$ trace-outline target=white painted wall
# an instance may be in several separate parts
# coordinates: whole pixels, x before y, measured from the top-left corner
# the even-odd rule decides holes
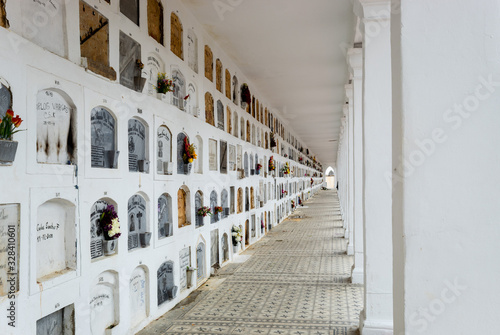
[[[238,214],[233,214],[214,225],[205,220],[205,226],[196,230],[193,219],[191,227],[177,228],[177,190],[184,185],[189,188],[192,205],[197,190],[203,190],[205,204],[209,204],[209,194],[214,189],[220,197],[222,190],[234,186],[237,194],[238,187],[257,187],[264,174],[239,180],[235,171],[221,174],[217,171],[208,171],[208,139],[224,140],[230,145],[242,145],[242,152],[268,158],[273,155],[278,165],[289,161],[291,167],[312,174],[313,170],[286,159],[279,154],[250,144],[204,122],[204,92],[211,91],[215,101],[220,99],[242,118],[269,132],[268,128],[259,123],[215,89],[215,84],[204,78],[202,49],[207,42],[214,52],[214,59],[219,58],[232,74],[237,73],[239,83],[248,82],[254,95],[265,105],[265,96],[260,96],[259,92],[184,8],[179,1],[168,1],[165,12],[165,37],[167,47],[161,46],[147,35],[146,2],[141,2],[141,26],[137,27],[119,13],[117,0],[108,5],[104,2],[88,0],[110,20],[110,65],[118,71],[118,36],[121,29],[141,44],[143,63],[151,52],[158,52],[167,69],[174,64],[179,66],[185,77],[196,84],[203,119],[196,118],[147,94],[138,94],[120,85],[86,71],[79,64],[79,26],[77,2],[67,3],[68,61],[33,44],[11,31],[0,29],[0,76],[9,82],[13,93],[13,108],[25,121],[22,127],[28,130],[14,136],[20,145],[13,166],[0,166],[0,203],[19,203],[21,216],[20,251],[20,289],[16,298],[17,328],[8,327],[5,317],[10,300],[4,297],[0,298],[1,315],[0,334],[35,334],[36,320],[74,303],[77,334],[91,334],[91,298],[102,273],[116,273],[114,286],[115,319],[120,322],[113,330],[113,334],[131,334],[170,309],[189,294],[190,290],[178,293],[176,298],[158,307],[156,271],[164,261],[173,260],[175,286],[180,284],[179,253],[185,247],[191,247],[191,265],[195,265],[197,240],[206,240],[206,251],[210,250],[210,230],[219,229],[219,236],[230,233],[233,224],[242,224],[254,214],[258,217],[265,212],[270,212],[271,223],[276,224],[275,209],[288,203],[296,194],[280,199],[273,196],[262,207]],[[75,224],[76,238],[76,269],[41,285],[36,282],[36,223],[38,206],[55,197],[75,203],[77,216]],[[78,166],[38,164],[36,153],[36,123],[35,104],[37,91],[53,87],[66,92],[74,104],[77,124]],[[157,174],[155,154],[157,150],[156,131],[162,123],[169,127],[173,140],[173,163],[176,164],[176,137],[179,132],[185,131],[193,142],[197,134],[203,138],[203,174],[177,175],[176,168],[171,176]],[[101,198],[111,199],[116,203],[123,234],[118,241],[118,253],[113,256],[91,260],[89,251],[90,237],[90,214],[92,205]],[[106,107],[115,114],[117,121],[118,169],[92,169],[90,162],[90,112],[96,106]],[[182,61],[170,52],[169,42],[170,12],[176,10],[185,28],[192,27],[198,38],[199,73],[192,72],[186,61]],[[127,204],[129,197],[138,193],[145,196],[150,229],[153,235],[150,247],[127,250]],[[141,118],[147,125],[147,150],[151,163],[150,174],[128,172],[127,125],[131,117]],[[131,318],[131,310],[137,310],[137,300],[130,296],[133,271],[139,266],[144,267],[147,283],[147,318],[141,322]],[[158,239],[157,199],[166,192],[172,197],[173,237]],[[12,26],[21,18],[21,2],[9,1],[6,7]],[[310,177],[301,176],[293,178],[305,184],[303,201],[321,187],[322,178],[317,177],[313,190],[309,186]],[[269,173],[265,182],[278,185],[292,180],[291,177],[273,179]],[[280,147],[284,143],[288,153],[289,144],[279,138]],[[205,264],[209,264],[210,253],[206,252]],[[257,241],[262,236],[258,235],[250,243]],[[188,41],[184,33],[184,45]],[[191,215],[194,219],[194,205]]]
[[[419,1],[401,0],[401,16],[396,15],[392,35],[395,59],[394,110],[400,123],[395,125],[394,149],[399,151],[394,173],[395,199],[400,199],[393,208],[394,223],[400,233],[395,236],[395,275],[404,285],[395,296],[396,323],[395,334],[498,334],[498,299],[500,292],[498,277],[500,270],[498,240],[500,233],[498,200],[500,196],[500,176],[498,172],[500,134],[498,130],[500,126],[500,74],[500,3],[496,1]]]

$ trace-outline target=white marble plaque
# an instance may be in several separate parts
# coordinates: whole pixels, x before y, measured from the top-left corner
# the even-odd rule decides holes
[[[190,251],[190,247],[187,247],[179,251],[179,256],[180,278],[180,284],[179,284],[181,291],[186,289],[187,287],[187,280],[186,271],[187,267],[191,264],[190,261],[191,254]]]
[[[217,141],[213,139],[209,139],[209,170],[213,171],[217,171]]]
[[[143,123],[136,119],[130,119],[128,122],[128,142],[129,164],[129,171],[134,172],[139,171],[138,161],[145,160],[146,158],[146,129]]]
[[[236,149],[234,145],[229,145],[228,148],[228,153],[229,167],[229,171],[235,171],[236,169]]]
[[[146,273],[142,267],[137,267],[133,272],[130,278],[129,285],[130,310],[130,314],[132,319],[131,322],[132,326],[136,326],[138,324],[147,316],[147,301],[146,297],[147,293],[147,288]]]
[[[171,133],[166,126],[159,126],[157,133],[157,172],[163,174],[168,174],[164,167],[164,163],[170,163],[172,160],[172,142]]]

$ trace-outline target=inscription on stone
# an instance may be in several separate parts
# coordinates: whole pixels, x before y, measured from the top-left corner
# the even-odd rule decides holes
[[[223,173],[227,173],[227,142],[223,141],[220,141],[220,172]]]
[[[147,231],[146,214],[146,202],[144,198],[140,195],[136,194],[131,197],[128,202],[128,223],[129,227],[128,242],[128,249],[130,250],[139,247],[139,233],[143,233]]]
[[[95,107],[91,112],[91,167],[114,168],[115,157],[116,153],[115,144],[115,120],[111,114],[105,109],[101,107]]]
[[[177,288],[174,284],[173,267],[173,261],[169,261],[162,264],[158,270],[157,273],[158,301],[158,305],[160,305],[167,301],[171,300],[175,297],[177,292]]]
[[[186,289],[187,287],[187,279],[186,270],[187,268],[190,264],[190,247],[186,247],[186,248],[180,250],[179,255],[180,278],[180,289],[181,291]]]
[[[209,170],[214,171],[218,170],[217,169],[217,141],[213,139],[209,139]]]
[[[120,42],[119,46],[120,62],[120,84],[135,91],[135,81],[134,77],[141,77],[141,70],[137,67],[136,62],[137,59],[141,59],[141,48],[140,44],[126,34],[120,31]]]
[[[145,126],[139,120],[135,119],[130,119],[128,122],[128,141],[129,163],[129,171],[134,172],[139,171],[139,166],[138,162],[146,159],[145,155],[146,151],[146,141],[145,143],[146,136],[145,132],[146,130]]]

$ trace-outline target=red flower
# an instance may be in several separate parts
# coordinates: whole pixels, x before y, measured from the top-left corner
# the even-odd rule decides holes
[[[9,108],[6,112],[6,115],[12,117],[14,117],[14,112],[10,109]]]
[[[23,120],[18,116],[20,115],[15,115],[17,116],[13,118],[12,121],[15,127],[18,128],[21,124]]]

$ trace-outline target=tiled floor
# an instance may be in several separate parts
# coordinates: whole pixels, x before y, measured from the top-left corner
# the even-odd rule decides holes
[[[219,274],[208,282],[209,289],[203,287],[192,295],[191,301],[171,311],[141,331],[139,335],[160,334],[176,334],[180,335],[201,334],[322,335],[355,335],[363,302],[363,286],[350,284],[350,273],[353,259],[345,253],[346,247],[335,191],[322,191],[302,207],[293,213],[289,219],[273,229],[267,236],[243,253],[251,256],[248,260],[240,265],[232,264],[222,268]]]

